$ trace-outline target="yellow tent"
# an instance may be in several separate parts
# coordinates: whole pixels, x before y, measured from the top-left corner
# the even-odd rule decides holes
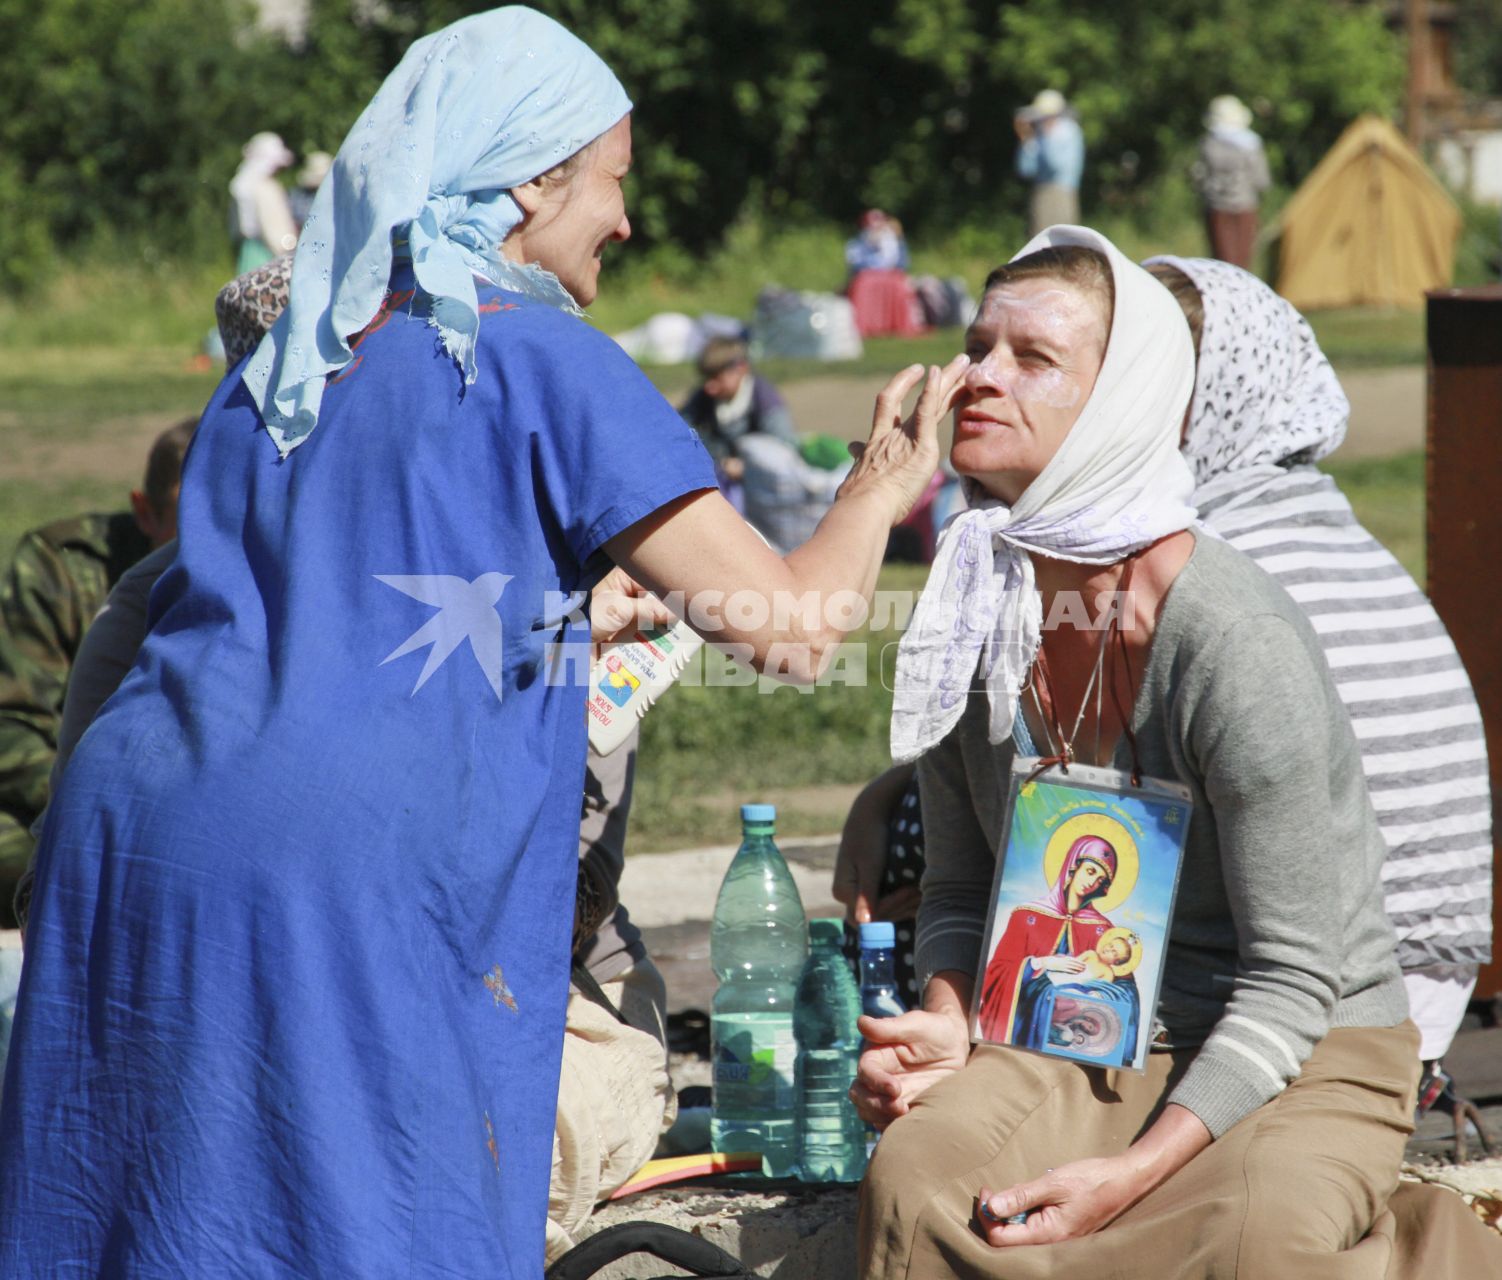
[[[1463,219],[1456,205],[1408,142],[1385,120],[1368,114],[1353,122],[1297,190],[1281,213],[1278,291],[1300,310],[1371,305],[1421,307],[1425,290],[1448,286]]]

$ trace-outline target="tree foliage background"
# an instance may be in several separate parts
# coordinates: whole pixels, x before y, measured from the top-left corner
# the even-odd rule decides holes
[[[918,234],[985,220],[990,210],[1019,207],[1012,111],[1046,85],[1064,89],[1079,112],[1089,147],[1086,201],[1146,218],[1181,185],[1207,101],[1233,91],[1254,107],[1278,178],[1294,184],[1356,113],[1394,111],[1403,85],[1402,47],[1375,6],[1330,0],[933,0],[535,0],[602,53],[637,102],[633,223],[646,241],[694,254],[710,250],[737,219],[845,220],[870,203],[893,209]],[[0,81],[0,280],[22,286],[51,250],[117,240],[168,256],[223,252],[229,181],[245,138],[260,128],[278,130],[295,150],[332,149],[412,38],[487,5],[457,0],[312,0],[305,39],[296,47],[255,31],[249,0],[0,0],[0,39],[8,69]]]

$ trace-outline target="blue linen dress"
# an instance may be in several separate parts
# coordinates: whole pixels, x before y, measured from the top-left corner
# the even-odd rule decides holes
[[[668,501],[716,483],[700,441],[612,341],[556,309],[482,285],[479,381],[466,388],[401,268],[385,305],[324,397],[319,430],[282,462],[235,371],[214,394],[189,456],[181,499],[181,554],[152,597],[153,630],[131,675],[80,743],[47,820],[0,1130],[0,1276],[433,1276],[533,1280],[541,1274],[557,1076],[563,1033],[586,738],[585,687],[549,676],[550,644],[587,645],[587,627],[562,615],[603,572],[602,543]]]

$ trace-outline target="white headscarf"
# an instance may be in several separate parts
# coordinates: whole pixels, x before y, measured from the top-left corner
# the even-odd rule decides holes
[[[1291,465],[1313,462],[1333,452],[1344,439],[1349,416],[1349,403],[1309,324],[1295,308],[1254,275],[1221,261],[1160,256],[1147,261],[1164,263],[1183,272],[1201,294],[1203,320],[1190,421],[1183,448],[1196,480],[1195,506],[1209,505],[1229,495],[1281,477]]]
[[[1055,225],[1034,238],[1016,258],[1047,248],[1076,245],[1098,250],[1109,261],[1116,293],[1110,339],[1093,392],[1054,457],[1012,507],[968,481],[970,509],[951,517],[942,531],[930,577],[898,651],[891,735],[893,757],[910,761],[942,740],[959,719],[979,660],[990,706],[989,740],[999,744],[1011,731],[1017,700],[1042,638],[1042,610],[1029,551],[1081,564],[1112,564],[1195,521],[1192,475],[1178,448],[1180,425],[1193,387],[1194,353],[1189,330],[1176,301],[1166,289],[1094,230]]]
[[[550,17],[515,4],[465,18],[413,43],[346,137],[315,198],[296,250],[289,304],[241,375],[283,457],[305,440],[317,424],[326,379],[354,359],[349,342],[376,315],[386,295],[394,259],[393,235],[406,240],[417,286],[433,299],[431,320],[468,384],[477,379],[476,352],[480,320],[474,276],[576,312],[575,301],[551,272],[506,260],[500,245],[524,218],[510,191],[569,158],[624,118],[632,104],[614,75],[597,55]]]

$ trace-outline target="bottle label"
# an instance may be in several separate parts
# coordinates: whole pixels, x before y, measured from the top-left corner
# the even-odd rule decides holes
[[[768,1106],[781,1110],[791,1109],[795,1103],[795,1072],[797,1052],[796,1040],[791,1025],[775,1027],[758,1027],[754,1036],[746,1033],[719,1044],[714,1065],[714,1081],[716,1085],[743,1086],[764,1094]]]

